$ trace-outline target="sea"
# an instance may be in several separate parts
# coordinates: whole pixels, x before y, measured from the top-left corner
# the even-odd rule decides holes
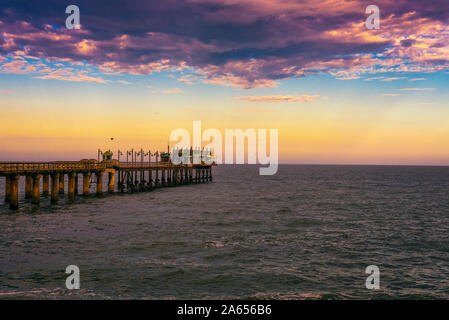
[[[12,212],[3,201],[5,179],[0,177],[0,299],[449,299],[449,167],[296,165],[280,165],[276,176],[260,176],[257,165],[224,165],[213,168],[213,182],[208,183],[156,189],[148,192],[81,197],[72,202],[63,196],[57,205],[50,205],[48,198],[43,197],[39,208],[23,198],[23,180],[20,181],[20,209]],[[66,289],[66,268],[71,265],[79,267],[80,289]],[[379,288],[366,287],[372,273],[366,273],[367,266],[377,266]]]

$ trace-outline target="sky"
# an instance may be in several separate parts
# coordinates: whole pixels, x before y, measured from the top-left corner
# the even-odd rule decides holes
[[[279,163],[449,165],[449,0],[424,1],[386,0],[373,1],[313,0],[196,0],[132,1],[88,0],[52,1],[2,0],[0,6],[0,161],[74,160],[97,157],[97,149],[127,150],[136,149],[165,150],[172,130],[182,128],[191,131],[193,120],[201,120],[203,129],[279,129]],[[380,8],[380,29],[367,29],[365,8],[373,4]],[[78,5],[80,12],[80,29],[66,29],[66,6]]]

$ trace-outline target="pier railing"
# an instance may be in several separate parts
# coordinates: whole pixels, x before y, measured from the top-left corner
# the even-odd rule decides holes
[[[182,167],[203,166],[206,164],[196,164],[184,165],[186,164],[177,165],[167,162],[154,162],[150,163],[146,162],[110,162],[112,163],[104,162],[62,161],[54,161],[52,162],[0,162],[0,175],[19,173],[47,172],[72,171],[81,171],[86,170],[93,171],[104,170],[108,168],[127,169],[151,169],[175,167]]]
[[[150,168],[160,168],[177,167],[181,167],[202,166],[207,164],[180,164],[176,165],[172,163],[166,162],[151,162],[153,163],[145,162],[120,162],[118,166],[119,169],[129,169]],[[211,165],[206,165],[209,166]]]
[[[58,171],[81,170],[103,170],[107,168],[107,164],[99,162],[91,163],[87,163],[76,161],[66,161],[60,162],[56,161],[54,162],[0,162],[0,175],[18,172],[27,172],[31,173],[33,172]]]

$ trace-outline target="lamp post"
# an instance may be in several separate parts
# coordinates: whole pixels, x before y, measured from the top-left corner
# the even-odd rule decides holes
[[[98,160],[99,162],[100,160],[100,156],[104,154],[103,153],[99,148],[98,150],[98,154],[97,152]]]
[[[127,159],[127,164],[129,161],[129,155],[131,155],[132,159],[132,164],[133,162],[133,158],[134,150],[132,149],[131,151],[127,151],[126,153]]]
[[[158,167],[159,155],[159,151],[156,151],[155,155],[154,153],[156,160],[156,169],[155,182],[155,186],[157,187],[159,186],[159,182]]]
[[[151,153],[150,151],[146,152],[145,153],[142,149],[143,154],[142,165],[142,167],[145,160],[145,157],[148,156],[149,158],[149,164],[150,162]]]

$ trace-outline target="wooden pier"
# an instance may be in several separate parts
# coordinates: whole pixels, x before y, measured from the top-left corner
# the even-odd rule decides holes
[[[150,191],[156,188],[208,182],[212,181],[212,164],[185,164],[175,165],[170,162],[162,163],[154,163],[120,162],[116,160],[105,160],[100,162],[93,160],[83,160],[79,161],[31,162],[0,162],[0,176],[5,176],[5,202],[9,203],[10,209],[19,209],[19,180],[20,176],[25,176],[25,199],[31,199],[32,204],[39,205],[42,196],[50,196],[50,203],[57,203],[60,194],[67,193],[69,199],[73,201],[80,191],[78,186],[79,176],[82,175],[82,196],[90,196],[90,183],[96,183],[96,195],[103,195],[103,178],[106,173],[108,178],[107,193],[113,193],[117,190],[121,192],[133,192]],[[65,190],[65,180],[67,176],[67,190]],[[42,178],[42,191],[40,189]]]

